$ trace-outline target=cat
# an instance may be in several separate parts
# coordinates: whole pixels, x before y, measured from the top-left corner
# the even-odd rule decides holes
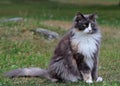
[[[71,28],[68,32],[60,41],[54,51],[53,57],[51,59],[49,65],[47,69],[35,68],[29,68],[17,69],[7,72],[5,75],[11,78],[16,77],[26,76],[43,77],[48,79],[52,81],[53,82],[76,82],[80,80],[84,80],[87,83],[93,83],[93,81],[97,81],[96,82],[104,80],[101,78],[103,77],[98,77],[98,57],[101,41],[101,33],[99,28],[97,24],[96,17],[98,15],[94,14],[84,15],[83,14],[79,12],[75,15],[72,28]]]

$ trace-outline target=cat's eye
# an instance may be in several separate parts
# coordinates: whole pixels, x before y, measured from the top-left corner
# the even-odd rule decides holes
[[[84,27],[87,27],[87,25],[85,24],[81,25]]]

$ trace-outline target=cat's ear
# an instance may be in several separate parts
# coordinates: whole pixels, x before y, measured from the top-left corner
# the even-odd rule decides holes
[[[79,21],[86,18],[84,16],[82,13],[78,12],[77,12],[74,18],[74,21]]]
[[[96,21],[96,17],[97,19],[98,17],[96,13],[92,14],[90,14],[89,17],[90,20],[95,21]]]
[[[77,12],[76,16],[80,18],[85,18],[83,14],[79,12]]]

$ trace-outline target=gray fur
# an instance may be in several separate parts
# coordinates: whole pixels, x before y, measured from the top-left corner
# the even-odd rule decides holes
[[[48,69],[33,68],[29,68],[17,69],[6,73],[6,76],[11,77],[29,76],[35,76],[44,77],[52,81],[53,82],[59,81],[68,82],[76,82],[79,80],[88,78],[85,76],[88,75],[89,75],[90,79],[86,80],[86,82],[91,83],[93,79],[94,80],[97,80],[98,78],[98,70],[97,72],[98,66],[98,55],[100,43],[100,41],[101,35],[99,38],[99,34],[100,34],[99,29],[97,26],[96,20],[95,19],[95,15],[93,14],[85,16],[80,13],[78,13],[76,17],[74,19],[74,24],[72,28],[60,41],[54,51],[54,54],[50,61],[50,63],[48,67]],[[87,21],[87,23],[90,23],[94,25],[94,26],[90,28],[92,28],[92,32],[83,34],[83,29],[84,29],[81,24]],[[89,56],[90,60],[85,60],[85,58],[88,58]],[[74,40],[74,36],[75,38],[77,40]],[[94,48],[94,51],[92,51],[93,49],[91,48]],[[92,39],[93,40],[90,40],[88,39]],[[95,36],[96,39],[94,39]],[[86,73],[90,72],[89,73],[89,74]],[[95,35],[96,33],[97,35]],[[88,42],[86,41],[88,40]]]
[[[9,77],[13,77],[26,76],[32,76],[30,77],[35,76],[41,76],[46,77],[42,75],[45,75],[43,74],[48,75],[47,70],[38,68],[24,68],[22,69],[17,69],[7,72],[5,75]]]
[[[53,64],[49,66],[49,72],[52,76],[53,75],[55,74],[55,78],[56,76],[60,78],[61,78],[61,80],[66,82],[70,81],[73,82],[77,82],[80,78],[81,77],[73,74],[72,73],[69,68],[68,66],[69,65],[65,63],[67,63],[64,59],[62,60],[61,60],[57,62],[56,62]]]

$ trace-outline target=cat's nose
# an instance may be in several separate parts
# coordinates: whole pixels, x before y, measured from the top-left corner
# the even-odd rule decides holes
[[[90,34],[92,31],[93,30],[89,30]]]
[[[91,34],[92,32],[92,30],[88,30],[90,31],[87,33]]]

